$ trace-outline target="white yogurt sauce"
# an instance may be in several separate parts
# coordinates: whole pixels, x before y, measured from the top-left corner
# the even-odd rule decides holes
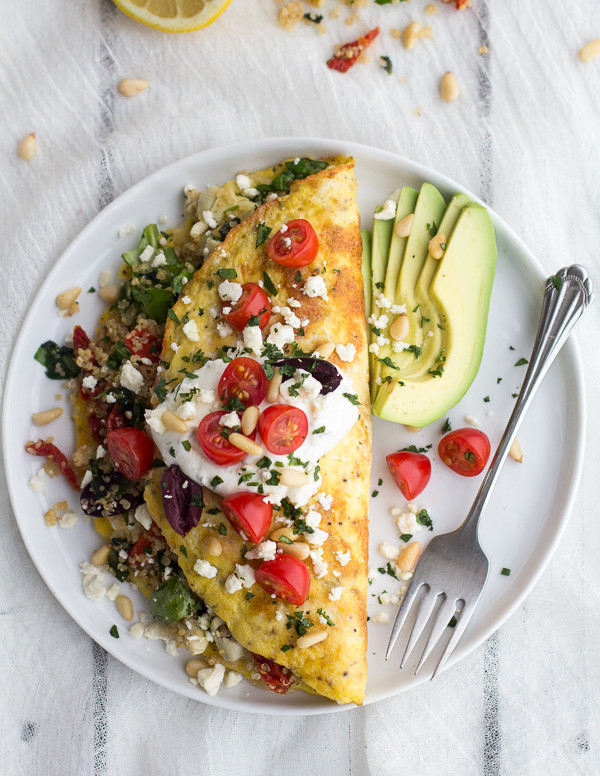
[[[218,465],[205,456],[197,441],[197,428],[203,417],[212,412],[225,409],[217,394],[218,383],[227,364],[218,358],[195,370],[196,378],[184,378],[179,388],[170,392],[162,403],[152,410],[146,410],[146,420],[151,429],[153,438],[167,466],[176,463],[188,477],[224,497],[240,491],[263,492],[270,503],[279,504],[286,497],[297,507],[305,506],[311,497],[320,490],[321,478],[318,468],[319,459],[337,445],[347,434],[359,417],[358,407],[342,394],[355,394],[351,378],[342,373],[342,381],[335,390],[324,395],[317,393],[321,386],[310,374],[298,390],[299,396],[290,396],[287,389],[299,378],[287,379],[282,385],[278,403],[292,405],[304,411],[308,421],[307,438],[292,455],[307,465],[291,465],[288,456],[278,456],[270,453],[263,444],[264,454],[272,463],[268,468],[259,468],[256,464],[264,456],[248,455],[238,464]],[[291,468],[308,473],[310,480],[308,484],[298,487],[265,484],[273,472],[283,468]],[[185,434],[177,434],[166,429],[160,419],[167,409],[185,419],[189,431]],[[260,406],[261,412],[271,404],[264,400]],[[190,450],[186,450],[182,442],[189,442]],[[324,431],[314,435],[314,431],[324,427]],[[261,444],[260,436],[257,432],[256,441]]]

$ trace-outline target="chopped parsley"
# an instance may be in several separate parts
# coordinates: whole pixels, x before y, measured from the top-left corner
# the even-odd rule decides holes
[[[386,357],[382,359],[381,358],[377,358],[377,362],[378,361],[395,370],[399,370],[401,368],[394,364],[394,363],[388,355],[387,357]]]
[[[292,528],[294,534],[297,535],[301,533],[308,533],[310,534],[314,533],[314,529],[310,526],[306,524],[305,520],[301,517],[297,517],[294,521]]]
[[[185,440],[181,443],[186,452],[190,452],[191,448],[191,444],[189,440]]]
[[[214,490],[218,485],[223,483],[223,479],[220,476],[216,475],[211,479],[210,484],[211,488]]]
[[[116,625],[113,625],[110,629],[109,633],[112,637],[117,639],[119,638],[119,634],[118,629]]]
[[[420,448],[414,445],[410,445],[398,451],[399,452],[409,452],[414,453],[425,454],[432,448],[432,444],[427,445],[427,446]]]
[[[272,230],[272,228],[263,223],[259,223],[257,229],[257,234],[255,247],[258,247],[266,241],[270,234]]]
[[[399,578],[395,572],[389,561],[386,566],[387,567],[378,567],[378,571],[382,574],[387,574],[393,577],[394,579],[399,580]]]
[[[483,400],[484,402],[489,403],[490,401],[490,396],[488,395],[489,396],[485,396]]]
[[[421,509],[416,515],[416,519],[417,523],[426,527],[431,531],[433,531],[433,523],[426,509]]]
[[[391,60],[388,56],[379,56],[379,63],[383,70],[384,70],[390,75],[392,74],[393,66]]]
[[[233,279],[237,278],[237,273],[235,269],[231,268],[220,268],[215,274],[224,279]]]
[[[293,649],[293,645],[287,644],[286,644],[282,646],[281,649],[282,652],[286,652],[292,649]]]
[[[334,626],[335,624],[331,619],[324,609],[318,607],[317,612],[326,622],[328,626]]]
[[[186,557],[187,557],[187,550],[185,546],[183,545],[181,545],[179,549],[180,549],[180,553]]]
[[[305,13],[304,15],[303,13],[303,18],[307,21],[316,24],[320,24],[323,20],[323,15],[317,14]]]
[[[411,534],[402,534],[400,537],[401,541],[407,543],[409,542],[413,535]]]
[[[343,393],[343,396],[349,400],[353,405],[358,406],[361,404],[357,396],[358,395],[347,393]]]
[[[182,323],[172,308],[167,311],[167,317],[168,317],[172,320],[178,325]]]
[[[501,575],[508,576],[510,576],[511,572],[511,569],[504,567],[501,572]]]
[[[455,616],[452,616],[449,622],[448,623],[448,627],[453,628],[456,626],[457,622],[457,620]]]
[[[529,363],[527,359],[523,358],[520,358],[515,364],[515,366],[521,366],[525,365]]]
[[[203,508],[204,506],[203,500],[201,495],[197,494],[193,494],[191,500],[191,506]],[[210,510],[208,510],[209,512],[210,514]]]
[[[226,536],[227,534],[227,528],[224,523],[221,523],[218,529],[218,533],[223,536]]]
[[[445,434],[453,430],[452,429],[451,423],[449,418],[450,417],[446,418],[442,427],[441,432],[443,434]]]
[[[374,490],[371,495],[372,498],[374,498],[378,496],[379,495],[379,491],[378,490]]]
[[[325,426],[322,426],[312,431],[313,434],[320,434],[325,432],[326,428]]]
[[[471,451],[467,450],[464,455],[465,459],[470,462],[472,463],[476,463],[477,459],[475,454]]]
[[[277,296],[278,292],[277,288],[270,277],[265,270],[263,273],[263,278],[264,286],[269,293],[274,296]]]
[[[288,630],[293,627],[299,637],[303,635],[314,625],[305,615],[304,611],[297,611],[290,615],[286,615],[287,621],[286,627]]]
[[[278,485],[281,478],[281,472],[274,469],[270,470],[270,474],[269,478],[265,481],[265,485],[276,486]]]
[[[270,468],[272,464],[272,460],[265,456],[260,459],[259,460],[256,465],[259,468]]]
[[[245,600],[250,600],[255,594],[251,593],[253,592],[248,591],[245,595]]]
[[[418,346],[413,344],[409,346],[406,350],[407,352],[411,352],[414,354],[415,358],[419,358],[421,356],[422,352],[422,348],[418,347]]]

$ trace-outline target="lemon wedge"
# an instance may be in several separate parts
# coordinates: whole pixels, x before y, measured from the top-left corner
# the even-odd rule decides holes
[[[209,25],[224,12],[232,0],[114,0],[115,4],[126,14],[133,19],[155,29],[165,32],[176,33],[193,31]]]

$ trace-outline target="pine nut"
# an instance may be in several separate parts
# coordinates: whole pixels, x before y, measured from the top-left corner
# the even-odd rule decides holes
[[[187,423],[170,410],[167,410],[162,413],[161,420],[164,426],[170,431],[180,434],[187,433],[188,429]]]
[[[522,450],[518,438],[515,437],[509,451],[509,454],[516,462],[521,463],[523,459]]]
[[[448,71],[442,76],[440,87],[440,91],[443,101],[448,102],[453,102],[460,96],[460,88],[457,80],[453,73]]]
[[[126,97],[132,97],[137,95],[148,88],[149,82],[142,79],[123,79],[118,86],[118,90],[120,94]]]
[[[308,544],[303,542],[297,542],[290,545],[283,542],[277,542],[277,548],[283,552],[301,560],[306,560],[309,556],[310,549]]]
[[[408,237],[412,229],[413,224],[414,220],[414,212],[409,214],[396,223],[394,228],[395,234],[399,237]]]
[[[256,455],[261,455],[263,451],[262,447],[252,440],[237,432],[234,432],[229,435],[228,439],[231,444],[249,454]]]
[[[185,670],[188,675],[193,678],[197,678],[198,671],[210,667],[206,661],[199,658],[194,658],[187,662]]]
[[[328,359],[331,356],[335,349],[335,343],[328,341],[318,346],[314,351],[313,355],[324,359]]]
[[[419,427],[417,427],[409,425],[405,425],[405,428],[411,433],[417,433],[421,431],[422,429]]]
[[[116,605],[118,610],[122,616],[125,620],[129,621],[133,619],[133,606],[131,601],[128,597],[123,595],[119,595],[115,600]]]
[[[587,63],[593,61],[600,53],[600,39],[596,39],[583,47],[579,52],[579,59],[583,62]]]
[[[438,9],[437,8],[434,4],[429,4],[425,7],[425,11],[426,15],[433,15],[437,14]]]
[[[35,133],[30,133],[19,142],[17,151],[20,158],[26,160],[31,160],[35,156],[36,150],[36,137]]]
[[[301,649],[305,649],[323,641],[327,638],[328,634],[326,631],[312,631],[298,638],[296,642],[296,646]]]
[[[265,398],[268,402],[272,403],[276,403],[279,399],[279,393],[280,387],[282,383],[282,375],[280,374],[279,370],[275,370],[274,375],[269,382],[267,393]]]
[[[284,527],[274,531],[270,534],[269,539],[276,542],[280,540],[282,536],[285,537],[291,541],[296,541],[298,535],[293,533],[292,529],[288,527]]]
[[[429,253],[434,259],[439,260],[443,258],[446,247],[446,243],[447,239],[443,233],[438,233],[430,240],[428,248],[429,249]]]
[[[402,550],[396,561],[396,564],[401,572],[410,572],[414,568],[420,549],[420,542],[415,541]]]
[[[110,544],[107,544],[102,546],[95,550],[90,559],[92,564],[98,566],[104,565],[107,561],[112,548]]]
[[[32,415],[32,419],[35,424],[39,426],[48,424],[63,414],[63,410],[59,407],[35,413]]]
[[[255,430],[260,413],[258,406],[254,405],[247,408],[242,415],[241,426],[242,433],[247,436],[251,434]]]
[[[98,290],[98,296],[104,301],[109,304],[113,304],[119,299],[120,295],[120,287],[113,285],[108,285]]]
[[[202,542],[202,546],[206,553],[214,557],[219,557],[222,553],[222,546],[218,538],[212,535],[208,535],[203,538]]]
[[[411,23],[403,30],[402,37],[403,44],[405,49],[410,50],[415,47],[421,32],[422,27],[420,23],[415,21]]]
[[[68,290],[64,291],[57,295],[56,300],[56,304],[59,308],[64,310],[68,310],[75,301],[81,292],[82,289],[79,287],[75,287]]]
[[[288,468],[281,469],[281,476],[279,484],[289,487],[299,487],[308,484],[310,480],[307,474],[296,469]]]
[[[390,335],[394,340],[401,341],[405,340],[409,332],[409,322],[408,317],[405,313],[401,313],[394,321],[390,328]]]

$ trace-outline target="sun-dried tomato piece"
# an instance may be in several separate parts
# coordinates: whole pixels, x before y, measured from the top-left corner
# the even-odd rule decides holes
[[[379,34],[379,28],[376,27],[363,36],[352,42],[345,44],[338,48],[333,57],[327,62],[327,66],[331,69],[341,72],[345,72],[356,62],[359,57]]]
[[[255,653],[251,653],[255,662],[255,667],[270,690],[281,694],[285,694],[294,682],[294,678],[288,668],[283,667],[271,660],[265,658]]]
[[[75,490],[79,491],[80,489],[78,485],[76,476],[66,457],[59,448],[52,443],[41,440],[35,442],[31,441],[27,443],[25,447],[26,451],[32,455],[46,457],[55,462],[58,466],[60,471]]]

